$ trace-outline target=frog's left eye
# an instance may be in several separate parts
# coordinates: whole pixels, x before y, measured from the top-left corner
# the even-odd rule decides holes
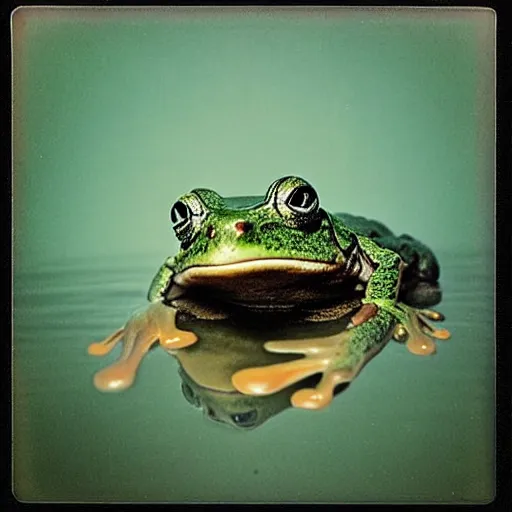
[[[289,208],[298,213],[306,214],[316,209],[319,203],[318,197],[315,190],[310,185],[304,185],[296,188],[288,197],[286,203]]]
[[[170,217],[175,233],[183,248],[185,248],[191,243],[198,232],[202,222],[206,215],[205,211],[202,204],[196,196],[192,195],[188,195],[181,198],[173,205],[170,211]]]
[[[172,207],[170,211],[170,219],[177,237],[181,242],[185,242],[190,237],[192,230],[192,222],[191,224],[192,213],[186,203],[181,201],[177,201]]]
[[[170,212],[170,216],[172,223],[176,226],[188,221],[191,217],[191,213],[189,208],[186,204],[181,201],[177,201],[173,206]]]

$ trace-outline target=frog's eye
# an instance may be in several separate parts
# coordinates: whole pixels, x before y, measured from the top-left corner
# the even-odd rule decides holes
[[[287,177],[272,185],[269,194],[270,194],[269,201],[273,198],[273,202],[278,212],[284,219],[286,223],[292,227],[301,228],[310,225],[319,219],[320,204],[318,196],[314,188],[301,178],[295,177]]]
[[[198,232],[201,224],[206,214],[202,204],[196,196],[192,195],[181,197],[171,208],[170,213],[170,219],[177,237],[182,244],[182,247],[186,248],[191,243]]]
[[[192,229],[192,222],[191,224],[192,213],[186,203],[181,201],[177,201],[172,207],[170,211],[170,219],[177,237],[181,242],[185,242],[189,237],[191,233]]]
[[[295,189],[288,197],[286,203],[289,208],[301,214],[308,213],[316,209],[319,203],[316,192],[311,186],[303,185]]]
[[[170,217],[171,221],[175,226],[183,223],[189,220],[191,216],[191,213],[189,208],[186,204],[181,201],[177,201],[172,207],[170,213]]]
[[[257,410],[254,409],[249,411],[240,413],[232,414],[231,418],[233,422],[236,426],[247,428],[255,425],[257,421]]]

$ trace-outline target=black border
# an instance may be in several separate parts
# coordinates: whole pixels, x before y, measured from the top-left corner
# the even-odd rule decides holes
[[[393,509],[397,507],[413,510],[428,507],[439,509],[456,507],[461,509],[476,508],[493,511],[512,510],[512,459],[511,390],[508,377],[512,370],[510,334],[512,330],[511,270],[512,266],[510,222],[512,210],[511,200],[512,152],[511,116],[512,104],[512,64],[510,54],[512,46],[512,28],[506,13],[507,2],[441,1],[396,2],[372,1],[357,1],[344,4],[325,2],[316,3],[312,1],[249,4],[236,2],[219,4],[200,2],[182,2],[174,4],[134,2],[121,2],[106,0],[102,2],[68,2],[58,1],[43,3],[30,1],[2,3],[2,20],[5,54],[3,51],[4,69],[11,71],[10,15],[17,6],[97,6],[104,7],[135,6],[213,6],[220,5],[297,6],[304,5],[314,6],[412,7],[485,7],[493,9],[497,15],[497,102],[496,187],[495,191],[496,217],[496,281],[495,296],[497,357],[496,372],[496,496],[493,502],[486,505],[392,505]],[[116,504],[107,505],[95,504],[50,504],[20,503],[14,498],[11,489],[11,344],[6,341],[12,337],[12,252],[2,258],[3,291],[8,291],[6,300],[2,301],[2,310],[5,319],[2,325],[6,333],[2,345],[2,360],[1,385],[3,410],[0,425],[2,462],[0,476],[0,508],[7,511],[28,509],[47,505],[51,507],[90,508],[132,507],[140,505]],[[10,80],[6,92],[2,96],[7,103],[2,110],[4,117],[4,127],[1,139],[7,150],[8,160],[2,182],[2,192],[7,195],[1,203],[3,211],[1,217],[5,230],[11,234],[11,250],[12,246],[11,210],[12,194],[11,171],[12,154],[11,139],[12,92]],[[380,507],[384,505],[362,505],[369,508]],[[209,505],[201,502],[200,507]]]

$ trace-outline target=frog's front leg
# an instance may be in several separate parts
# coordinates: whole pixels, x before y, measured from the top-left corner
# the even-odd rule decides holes
[[[398,293],[403,265],[400,256],[392,251],[377,246],[373,241],[366,239],[360,239],[360,246],[373,263],[378,265],[368,280],[365,296],[362,300],[363,306],[352,318],[351,323],[354,327],[361,324],[381,311],[386,311],[394,317],[399,323],[396,327],[394,337],[399,341],[407,341],[407,347],[412,353],[420,355],[427,355],[435,353],[435,344],[432,338],[441,339],[449,339],[450,333],[445,329],[439,329],[432,326],[428,320],[439,321],[445,319],[440,313],[426,309],[418,309],[405,304],[396,302]]]
[[[232,383],[239,392],[250,395],[267,395],[275,393],[312,375],[319,373],[323,376],[315,388],[304,388],[297,391],[290,397],[293,407],[309,409],[322,409],[332,402],[335,389],[339,384],[352,382],[367,362],[385,346],[391,335],[398,341],[407,341],[407,346],[410,351],[416,354],[426,355],[434,352],[435,346],[431,338],[446,339],[450,336],[447,330],[434,328],[426,319],[438,321],[443,319],[442,314],[428,310],[418,310],[402,304],[397,305],[406,319],[405,323],[397,323],[395,316],[386,309],[381,309],[378,313],[353,327],[328,337],[297,340],[268,341],[264,346],[267,351],[275,353],[300,354],[306,357],[283,363],[240,370],[232,376]]]
[[[335,388],[340,384],[350,382],[356,377],[366,363],[382,349],[390,338],[391,330],[395,322],[394,317],[386,310],[356,327],[330,336],[306,339],[269,341],[263,345],[268,352],[288,354],[301,354],[306,357],[283,363],[240,370],[232,376],[232,383],[239,392],[250,395],[267,395],[275,393],[308,377],[318,373],[322,374],[320,382],[313,388],[302,388],[292,395],[291,402],[294,407],[309,409],[322,409],[332,402]]]
[[[396,304],[402,271],[404,267],[403,262],[398,254],[390,250],[381,247],[368,238],[360,237],[358,241],[360,250],[358,257],[360,263],[357,268],[358,275],[354,276],[366,282],[365,296],[362,300],[362,308],[351,318],[350,328],[356,328],[373,317],[381,315],[384,310],[397,320],[403,323],[406,321],[406,316],[402,310],[398,308]]]
[[[100,391],[119,391],[130,387],[134,380],[139,366],[144,356],[155,342],[159,341],[160,345],[167,350],[174,350],[188,346],[196,342],[197,338],[193,333],[176,328],[176,309],[164,305],[160,301],[156,301],[143,311],[133,315],[124,327],[118,330],[113,334],[100,342],[91,344],[88,349],[90,355],[104,355],[110,352],[119,341],[123,340],[123,349],[120,357],[115,363],[97,372],[94,378],[94,384]]]
[[[160,300],[166,300],[167,298],[171,301],[173,297],[168,297],[172,287],[173,287],[174,265],[174,258],[169,256],[158,270],[152,281],[148,291],[147,298],[151,303]]]

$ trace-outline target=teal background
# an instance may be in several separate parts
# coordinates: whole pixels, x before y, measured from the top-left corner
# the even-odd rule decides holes
[[[401,232],[411,232],[432,246],[443,244],[456,251],[490,247],[492,238],[493,85],[492,38],[494,18],[490,11],[424,13],[339,10],[329,15],[319,10],[311,14],[218,11],[126,10],[26,9],[14,14],[15,118],[15,256],[20,265],[66,257],[154,250],[166,255],[176,247],[168,225],[168,209],[177,196],[197,186],[213,188],[223,195],[262,195],[272,180],[289,173],[303,176],[316,186],[325,208],[375,216]]]
[[[13,15],[14,166],[13,171],[15,490],[20,500],[221,500],[238,499],[286,501],[487,501],[493,496],[493,347],[494,51],[495,16],[487,9],[309,9],[256,10],[208,9],[20,8]],[[288,411],[251,434],[238,434],[203,421],[186,407],[176,386],[176,408],[174,437],[151,437],[151,448],[139,443],[149,425],[132,424],[152,402],[142,397],[158,389],[158,369],[169,363],[166,355],[150,355],[155,367],[125,396],[99,395],[89,382],[99,363],[84,352],[89,341],[100,339],[126,320],[134,306],[144,304],[146,288],[159,263],[178,248],[168,221],[168,210],[178,196],[195,187],[213,188],[223,195],[262,195],[273,180],[287,174],[301,175],[315,185],[325,209],[376,217],[398,233],[411,233],[433,248],[440,258],[445,298],[439,310],[452,315],[445,326],[455,335],[430,368],[391,347],[369,365],[387,382],[390,365],[398,373],[398,361],[411,365],[409,378],[434,391],[435,400],[418,413],[455,453],[439,467],[433,454],[446,457],[441,440],[411,429],[416,451],[408,451],[403,432],[395,429],[393,411],[416,411],[429,395],[411,393],[398,405],[380,388],[353,388],[338,400],[351,404],[351,423],[321,415]],[[277,474],[260,463],[259,483],[231,473],[238,460],[230,458],[234,445],[246,462],[270,451],[281,457]],[[173,489],[149,471],[154,466],[172,476],[166,463],[196,468],[193,478]],[[297,464],[287,444],[317,438],[318,451]],[[180,460],[158,458],[159,446],[181,445]],[[344,428],[353,449],[341,445],[338,458],[328,461]],[[394,467],[376,463],[375,435]],[[104,449],[100,452],[74,446],[80,436]],[[476,341],[461,364],[459,351],[468,339]],[[117,425],[110,424],[100,411],[116,409]],[[441,391],[445,378],[456,380],[447,397]],[[327,464],[331,472],[314,471],[308,464]],[[437,407],[455,417],[446,422],[437,413]],[[405,374],[398,374],[396,385],[408,387]],[[211,476],[234,481],[231,490]],[[346,470],[351,474],[345,486],[338,481]],[[117,427],[123,429],[123,439],[111,437]],[[128,459],[124,450],[127,443],[134,448]],[[373,382],[363,373],[360,382]]]

